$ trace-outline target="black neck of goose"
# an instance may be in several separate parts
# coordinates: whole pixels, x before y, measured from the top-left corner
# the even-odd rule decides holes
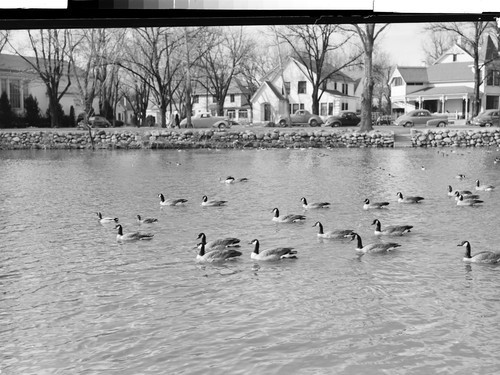
[[[466,245],[465,258],[466,258],[470,259],[471,257],[471,247],[469,242],[467,242]]]
[[[119,226],[118,229],[118,235],[123,235],[123,231],[122,226]]]
[[[323,230],[323,226],[321,222],[320,224],[318,221],[319,233],[320,234],[324,234]]]
[[[307,201],[306,198],[302,198],[304,206],[305,205],[307,205]]]
[[[279,211],[280,210],[276,209],[274,211],[274,217],[279,217]]]
[[[102,215],[99,211],[97,214],[99,219],[102,219]]]
[[[381,225],[380,221],[376,221],[376,231],[381,231]]]
[[[256,254],[259,254],[259,241],[255,241],[254,246],[254,251],[252,251]]]
[[[163,202],[165,201],[163,194],[161,194],[159,195],[161,202]]]
[[[357,246],[359,249],[363,248],[362,241],[361,237],[357,234],[355,235],[357,239]]]
[[[201,237],[201,243],[205,244],[207,243],[206,240],[206,235],[203,233],[202,232],[200,239]]]
[[[205,244],[203,241],[200,246],[199,254],[200,256],[204,256],[205,254]]]
[[[453,191],[451,185],[448,186],[448,191],[451,193]]]

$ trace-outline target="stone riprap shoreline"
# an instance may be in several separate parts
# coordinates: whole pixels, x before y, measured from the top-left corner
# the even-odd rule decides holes
[[[412,146],[417,147],[444,147],[448,146],[457,147],[472,147],[495,146],[500,145],[500,128],[481,128],[477,129],[427,129],[425,130],[411,129],[411,138]]]
[[[221,131],[209,129],[188,129],[174,130],[170,129],[118,130],[96,130],[93,134],[95,149],[185,149],[208,148],[306,148],[313,147],[317,148],[326,147],[394,147],[394,132],[381,132],[377,130],[365,133],[350,129],[287,129],[262,128],[258,129],[228,130]],[[41,130],[31,129],[26,131],[20,130],[0,131],[0,149],[92,149],[92,142],[88,130]]]

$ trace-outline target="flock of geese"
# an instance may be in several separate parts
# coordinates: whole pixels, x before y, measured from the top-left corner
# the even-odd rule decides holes
[[[223,262],[241,257],[242,252],[238,250],[241,240],[233,237],[219,238],[208,242],[206,234],[202,232],[197,237],[198,241],[196,261],[206,263]],[[377,242],[364,244],[360,235],[351,229],[340,229],[325,231],[323,225],[319,220],[312,226],[318,228],[317,237],[323,239],[349,239],[356,242],[355,249],[359,257],[365,254],[380,254],[389,252],[401,246],[398,242]],[[263,261],[277,261],[297,258],[297,252],[291,247],[279,247],[262,250],[258,238],[250,242],[254,247],[250,257],[254,260]],[[454,198],[457,206],[474,206],[484,203],[477,192],[490,192],[494,190],[495,186],[482,184],[476,179],[474,192],[469,190],[455,190],[449,185],[447,195]],[[146,240],[151,240],[155,234],[140,231],[124,233],[123,228],[117,217],[103,217],[101,212],[97,212],[99,222],[104,225],[113,224],[117,232],[116,238],[118,242],[126,242]],[[462,241],[457,245],[465,248],[464,262],[489,263],[500,263],[500,253],[484,251],[472,255],[470,241]],[[413,225],[390,225],[383,227],[379,219],[375,219],[371,224],[375,226],[374,233],[377,237],[388,236],[386,237],[402,236],[413,229]],[[292,224],[302,222],[307,219],[304,214],[289,214],[281,215],[278,208],[274,208],[272,219],[275,223]],[[303,196],[300,200],[304,210],[327,209],[332,205],[328,202],[310,202]],[[397,192],[397,203],[402,204],[419,204],[426,198],[419,196],[404,196],[401,192]],[[390,201],[374,202],[364,199],[363,210],[384,210],[389,206]],[[175,206],[184,205],[189,201],[183,198],[167,199],[160,192],[159,197],[161,206]],[[227,201],[223,200],[210,200],[205,194],[201,200],[201,207],[220,207],[226,205]],[[226,179],[220,179],[221,183],[230,184],[248,182],[247,178],[236,179],[229,175]],[[156,218],[143,217],[137,214],[137,223],[142,224],[153,224],[157,222]],[[465,175],[456,175],[457,179],[464,179]]]

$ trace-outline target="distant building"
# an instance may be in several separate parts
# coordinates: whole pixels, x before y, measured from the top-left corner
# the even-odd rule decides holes
[[[448,112],[462,118],[469,118],[471,110],[471,101],[474,97],[474,82],[473,57],[458,44],[455,44],[430,66],[397,66],[391,77],[392,101],[392,110],[396,113],[405,113],[415,109],[426,109],[432,112]],[[480,87],[481,110],[490,109],[495,109],[499,107],[500,88],[500,60],[497,48],[490,37],[486,36],[480,56],[481,75],[482,83]]]
[[[278,118],[286,113],[286,103],[284,95],[286,88],[288,96],[290,113],[294,113],[301,108],[312,112],[312,83],[308,77],[306,68],[301,62],[294,58],[288,58],[283,67],[283,74],[281,74],[280,69],[276,69],[268,75],[251,99],[253,106],[253,115],[254,121],[272,121],[276,122]],[[337,70],[326,82],[321,89],[322,94],[319,106],[319,115],[324,118],[331,115],[336,115],[343,110],[356,111],[359,107],[359,97],[355,96],[355,90],[356,82],[349,76]],[[334,68],[326,64],[324,74],[329,74]]]

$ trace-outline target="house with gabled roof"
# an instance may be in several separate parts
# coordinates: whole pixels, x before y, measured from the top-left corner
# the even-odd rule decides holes
[[[251,99],[253,110],[254,121],[268,121],[277,122],[278,118],[286,113],[285,89],[288,96],[290,113],[294,113],[298,110],[306,109],[312,113],[312,83],[308,76],[306,68],[298,59],[290,58],[283,64],[283,74],[278,67],[267,75]],[[359,97],[355,97],[355,81],[346,74],[337,70],[326,82],[321,89],[321,96],[319,108],[319,115],[324,118],[332,115],[336,115],[343,110],[355,111],[358,107]],[[325,75],[333,71],[334,67],[325,65]]]
[[[449,113],[455,114],[457,118],[469,119],[472,107],[471,102],[474,98],[474,80],[473,57],[457,42],[431,65],[426,67],[422,66],[397,66],[391,76],[392,104],[393,113],[401,114],[416,109],[426,109],[432,112]],[[482,84],[480,86],[481,111],[487,109],[495,109],[499,107],[500,87],[500,59],[497,48],[490,36],[485,36],[485,40],[481,51],[480,60]]]
[[[24,101],[30,94],[37,99],[42,116],[44,116],[49,106],[49,98],[46,92],[46,86],[32,66],[20,56],[16,55],[2,53],[0,56],[0,93],[6,92],[13,111],[19,115],[24,114]],[[76,84],[72,84],[60,101],[62,107],[65,114],[69,115],[71,106],[73,106],[76,114],[83,111],[83,108]],[[63,88],[66,84],[66,79],[62,77],[60,87]],[[36,65],[36,59],[33,57],[25,57],[30,60]]]

